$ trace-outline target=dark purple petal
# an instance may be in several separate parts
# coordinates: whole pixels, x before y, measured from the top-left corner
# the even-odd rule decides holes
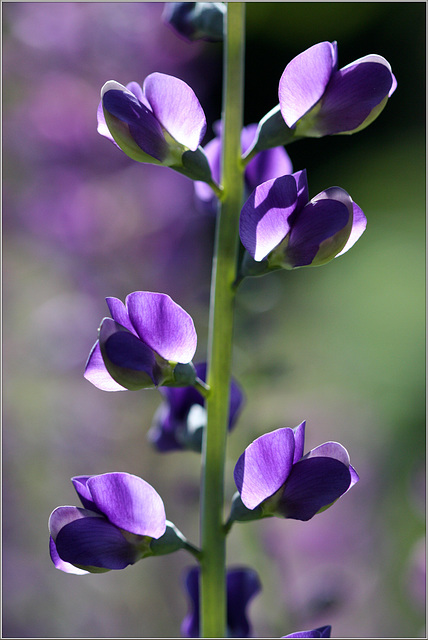
[[[99,518],[99,514],[87,509],[73,506],[62,506],[56,508],[50,515],[48,524],[49,532],[55,542],[60,530],[66,525],[79,519],[92,517]]]
[[[294,433],[291,428],[282,428],[261,436],[248,446],[243,454],[239,458],[234,471],[234,479],[244,505],[248,508],[253,509],[275,493],[284,483],[288,477],[292,468],[295,444]]]
[[[353,221],[351,233],[349,238],[344,247],[336,256],[337,257],[347,252],[356,242],[360,238],[362,234],[365,230],[367,225],[367,220],[365,215],[359,206],[353,201]]]
[[[327,625],[311,630],[298,632],[287,635],[282,637],[283,638],[331,638],[331,625]]]
[[[283,240],[290,230],[290,217],[295,211],[298,200],[296,180],[292,175],[286,175],[263,183],[255,189],[242,208],[240,218],[240,238],[245,248],[256,261],[261,261]]]
[[[95,386],[100,389],[106,391],[119,391],[126,390],[126,388],[116,382],[109,374],[103,360],[98,339],[97,342],[94,344],[90,353],[85,367],[84,378],[91,382]]]
[[[76,476],[71,479],[73,485],[75,489],[84,508],[88,509],[101,514],[98,508],[93,501],[87,482],[91,476]]]
[[[302,458],[304,449],[305,429],[306,424],[304,420],[302,423],[293,429],[294,434],[295,446],[294,454],[293,459],[293,464]]]
[[[322,101],[320,110],[316,117],[316,129],[323,135],[329,135],[353,130],[357,128],[368,118],[371,113],[388,95],[393,83],[393,77],[389,68],[381,63],[360,61],[347,66],[333,74]]]
[[[320,249],[321,243],[332,238],[332,258],[335,257],[334,249],[336,245],[335,235],[346,228],[350,220],[349,208],[343,203],[333,199],[323,199],[317,200],[313,199],[297,215],[289,235],[289,241],[286,251],[286,261],[290,266],[295,267],[310,265]]]
[[[107,369],[115,380],[128,389],[137,389],[155,386],[160,382],[160,376],[159,367],[152,349],[148,346],[133,333],[131,333],[113,320],[105,318],[101,324],[99,334],[100,349]]]
[[[157,539],[165,532],[166,526],[165,512],[163,502],[159,495],[152,486],[137,476],[126,473],[108,473],[90,477],[87,483],[94,502],[98,508],[108,519],[111,523],[124,530],[139,535],[146,535]]]
[[[176,141],[194,151],[198,148],[205,134],[206,128],[206,119],[202,108],[193,90],[183,81],[175,77],[160,73],[151,73],[145,80],[143,86],[144,94],[150,105],[154,115],[161,124]]]
[[[106,302],[110,312],[112,319],[123,326],[127,329],[133,334],[137,335],[135,330],[129,318],[127,310],[125,304],[120,300],[114,297],[107,297]]]
[[[226,580],[227,632],[227,637],[234,638],[243,638],[250,637],[251,630],[246,611],[249,602],[262,588],[257,574],[254,570],[246,568],[227,569]],[[181,624],[181,634],[185,637],[200,637],[199,595],[200,567],[193,567],[186,573],[185,585],[190,601],[189,610]]]
[[[173,362],[187,363],[191,361],[196,350],[197,338],[192,318],[166,294],[138,291],[128,295],[126,299],[126,305],[130,319],[137,333],[142,340],[162,357]]]
[[[351,479],[349,468],[341,462],[333,458],[315,457],[301,460],[294,465],[287,479],[276,511],[285,517],[306,521],[313,517],[321,508],[330,504],[339,498],[348,489]]]
[[[119,529],[104,519],[98,518],[83,518],[65,525],[59,532],[56,539],[56,547],[58,554],[63,561],[83,567],[93,567],[105,569],[122,569],[136,561],[139,556],[137,548],[125,539]]]
[[[118,89],[109,89],[108,82],[102,94],[102,100],[104,109],[112,116],[113,116],[129,127],[130,134],[140,148],[147,154],[162,162],[168,155],[169,149],[163,134],[162,128],[153,113],[130,92]],[[112,82],[112,87],[119,83]]]
[[[299,119],[313,107],[322,97],[328,84],[336,63],[336,51],[334,45],[329,42],[322,42],[311,47],[297,56],[286,66],[279,83],[279,99],[282,115],[288,127],[293,127]]]
[[[56,568],[64,572],[73,574],[80,575],[88,574],[88,571],[79,568],[69,563],[64,561],[59,557],[54,540],[50,536],[49,543],[49,551],[52,561]]]

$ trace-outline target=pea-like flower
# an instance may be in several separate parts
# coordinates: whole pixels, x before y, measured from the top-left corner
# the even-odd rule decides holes
[[[188,449],[201,452],[202,437],[206,424],[207,416],[205,406],[205,398],[196,388],[189,386],[180,388],[168,387],[161,387],[160,391],[164,398],[164,402],[159,407],[154,417],[152,426],[148,434],[148,438],[159,452]],[[237,382],[232,378],[230,389],[229,414],[229,431],[235,426],[240,411],[244,400],[243,392]],[[195,365],[196,374],[199,380],[206,381],[206,363],[200,363]]]
[[[244,176],[245,198],[260,184],[270,179],[276,178],[286,174],[291,174],[293,169],[291,161],[283,146],[279,146],[258,153],[246,166]],[[221,122],[217,121],[213,126],[216,136],[203,148],[211,169],[212,176],[216,184],[220,182],[222,144],[221,137]],[[216,197],[211,187],[206,183],[198,181],[195,184],[195,193],[199,202],[203,203],[205,209],[211,213],[216,213]],[[243,156],[252,145],[258,128],[257,124],[250,124],[241,130],[241,149]]]
[[[261,590],[261,585],[257,574],[253,569],[242,567],[227,569],[226,580],[227,633],[228,638],[246,638],[251,636],[251,628],[247,614],[247,608],[251,599]],[[200,577],[200,567],[194,567],[187,571],[185,579],[185,586],[189,596],[190,606],[189,611],[183,620],[181,627],[181,634],[185,637],[200,638],[199,599],[200,591],[199,587]]]
[[[62,506],[55,509],[49,519],[50,543],[50,552],[53,563],[59,569],[68,573],[100,572],[109,570],[122,569],[144,557],[153,554],[150,547],[153,540],[161,538],[166,533],[167,523],[162,499],[152,486],[139,477],[126,473],[118,472],[92,476],[78,476],[71,479],[83,507]]]
[[[331,638],[331,625],[327,625],[311,630],[296,632],[282,637],[284,638]]]
[[[197,338],[192,318],[166,294],[143,291],[137,291],[128,295],[124,304],[116,298],[110,296],[106,299],[112,318],[103,318],[99,330],[99,336],[91,351],[86,364],[84,377],[97,387],[105,391],[132,390],[165,385],[191,385],[195,379],[195,371],[191,361],[196,350]]]
[[[146,77],[142,87],[137,82],[130,82],[125,86],[113,80],[107,81],[103,86],[101,92],[101,101],[97,110],[98,132],[111,140],[131,158],[140,162],[169,166],[195,179],[211,181],[207,159],[199,147],[206,130],[206,119],[199,101],[191,87],[179,78],[156,72]]]
[[[251,443],[240,457],[235,467],[234,476],[239,495],[234,498],[230,520],[249,520],[272,516],[276,516],[306,521],[322,510],[330,506],[359,480],[358,474],[350,464],[349,454],[343,446],[336,442],[326,442],[303,455],[304,447],[305,421],[293,429],[286,427],[264,434]]]
[[[338,70],[337,65],[337,43],[324,41],[311,47],[297,56],[286,66],[279,83],[279,100],[281,112],[287,126],[295,129],[295,135],[315,137],[343,133],[352,134],[368,126],[380,114],[389,98],[396,89],[397,83],[389,64],[382,56],[373,54],[365,56]]]
[[[331,187],[320,193],[308,202],[308,188],[306,170],[294,173],[264,182],[255,189],[242,208],[240,219],[240,239],[254,261],[267,260],[266,270],[278,268],[291,269],[306,266],[319,266],[348,251],[365,230],[367,221],[363,212],[346,191],[339,187]]]

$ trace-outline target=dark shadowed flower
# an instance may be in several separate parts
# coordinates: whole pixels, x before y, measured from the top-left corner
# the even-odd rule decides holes
[[[191,361],[196,350],[197,338],[192,318],[166,294],[142,291],[137,291],[128,295],[124,304],[118,299],[111,297],[106,299],[112,318],[103,318],[99,330],[99,337],[93,347],[87,360],[84,377],[97,387],[106,391],[147,388],[163,384],[172,385],[178,384],[186,386],[193,383],[195,379],[195,372]]]
[[[204,40],[210,42],[217,42],[223,40],[223,25],[226,8],[225,4],[220,2],[167,2],[164,6],[162,19],[167,25],[171,27],[176,34],[188,42],[199,40]]]
[[[331,638],[331,625],[327,625],[311,630],[296,632],[282,637],[284,638]]]
[[[148,434],[148,438],[160,452],[176,450],[190,449],[200,453],[201,449],[203,431],[206,425],[206,417],[205,400],[201,393],[193,386],[177,388],[164,387],[159,390],[164,397],[164,401],[158,409],[154,417],[152,426]],[[229,413],[229,431],[234,427],[244,400],[243,392],[236,381],[232,379],[230,390]],[[197,377],[202,381],[206,381],[206,363],[198,363],[195,367]]]
[[[292,162],[282,145],[271,149],[260,152],[250,161],[246,167],[244,175],[245,197],[249,195],[260,183],[292,172]],[[220,183],[221,159],[222,148],[221,143],[221,122],[216,122],[213,127],[216,135],[204,148],[211,170],[212,176],[216,183]],[[216,197],[209,185],[198,180],[195,184],[195,191],[197,198],[209,212],[216,213]],[[241,134],[241,149],[243,155],[252,146],[257,129],[257,124],[252,124],[243,128]]]
[[[166,520],[163,501],[152,486],[140,478],[130,474],[118,472],[92,476],[78,476],[71,479],[83,507],[62,506],[55,509],[49,519],[50,543],[50,552],[52,560],[57,568],[69,573],[99,572],[116,569],[122,569],[148,555],[153,555],[150,546],[153,539],[161,538],[166,533]]]
[[[205,154],[198,148],[206,132],[206,119],[198,99],[189,85],[175,77],[155,72],[146,77],[142,87],[136,82],[129,83],[125,86],[112,80],[105,83],[101,91],[101,101],[97,110],[98,132],[111,140],[131,158],[140,162],[169,166],[195,179],[210,181],[211,177]]]
[[[349,454],[341,444],[334,442],[327,442],[313,449],[303,456],[304,445],[305,421],[295,428],[281,428],[263,435],[252,442],[238,460],[234,472],[235,482],[239,493],[232,506],[231,520],[250,520],[274,515],[281,517],[306,521],[322,510],[330,506],[359,480],[358,474],[350,464]],[[254,514],[247,510],[255,510]]]
[[[266,181],[255,189],[242,208],[240,219],[240,233],[241,241],[253,260],[257,262],[267,259],[266,270],[278,268],[292,269],[297,267],[322,265],[349,250],[365,230],[367,222],[364,213],[345,190],[338,187],[331,187],[320,193],[309,201],[306,169],[292,174]]]
[[[245,638],[251,636],[251,628],[247,616],[247,608],[250,601],[261,589],[261,585],[257,573],[252,569],[241,567],[227,570],[226,583],[227,621],[227,638]],[[199,593],[200,567],[193,567],[187,573],[185,579],[185,586],[189,596],[190,606],[189,611],[183,620],[181,627],[181,634],[185,637],[200,637],[199,606]]]
[[[311,47],[297,56],[286,66],[279,83],[279,98],[281,113],[288,127],[295,128],[296,135],[316,137],[341,133],[354,133],[366,127],[378,116],[385,106],[388,99],[396,89],[397,83],[389,64],[382,56],[373,54],[365,56],[337,70],[337,44],[325,41]]]

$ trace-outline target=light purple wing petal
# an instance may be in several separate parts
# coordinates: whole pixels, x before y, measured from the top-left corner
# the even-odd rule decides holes
[[[64,572],[72,574],[81,575],[88,574],[89,572],[85,570],[79,568],[69,563],[62,560],[59,555],[54,541],[52,537],[50,537],[49,542],[49,551],[52,561],[56,568]]]
[[[79,519],[91,517],[100,517],[99,514],[87,509],[73,506],[62,506],[56,508],[50,515],[48,524],[49,532],[55,542],[60,530],[69,523]]]
[[[152,486],[140,478],[129,473],[120,473],[108,473],[91,477],[88,481],[88,485],[95,504],[111,523],[125,530],[138,535],[147,535],[157,539],[166,531],[166,520],[164,507],[162,499]]]
[[[322,101],[321,108],[317,116],[316,128],[323,135],[328,135],[355,130],[366,120],[374,109],[389,95],[393,82],[393,77],[388,67],[383,64],[363,61],[349,65],[333,74]]]
[[[290,216],[294,213],[297,203],[297,190],[296,181],[293,176],[287,175],[263,183],[255,189],[242,208],[240,218],[240,238],[245,248],[256,261],[261,261],[283,240],[290,230]]]
[[[349,238],[343,249],[335,256],[337,257],[347,252],[357,241],[361,236],[365,230],[367,225],[367,220],[365,215],[359,206],[353,201],[353,221],[351,233]]]
[[[314,457],[309,459],[305,458],[294,464],[287,480],[277,509],[284,517],[306,521],[310,519],[323,507],[331,504],[348,490],[351,479],[351,475],[348,467],[338,460],[327,457]]]
[[[333,71],[336,59],[335,47],[329,42],[322,42],[311,47],[297,56],[286,66],[279,83],[279,99],[282,115],[288,127],[293,127],[299,119],[313,107],[320,99],[324,93]]]
[[[195,353],[197,344],[197,337],[193,321],[189,314],[166,294],[139,291],[127,295],[126,305],[130,319],[137,333],[144,342],[163,358],[174,362],[187,363],[191,361]]]
[[[94,345],[89,355],[85,368],[84,377],[96,387],[102,390],[111,392],[116,391],[123,391],[127,389],[116,382],[109,374],[103,360],[98,340]]]
[[[340,443],[334,442],[327,442],[316,447],[309,452],[304,456],[304,460],[305,459],[317,457],[328,457],[336,459],[349,468],[350,464],[350,459],[348,451]]]
[[[295,447],[293,459],[293,464],[299,460],[303,457],[304,446],[305,432],[305,426],[306,424],[304,420],[300,425],[293,429],[295,442]]]
[[[241,500],[247,508],[253,509],[275,493],[285,482],[292,468],[295,444],[293,430],[289,428],[282,428],[261,436],[248,446],[237,462],[234,472],[234,479],[241,496]]]
[[[160,73],[152,73],[145,79],[143,87],[144,94],[150,105],[155,116],[162,125],[175,140],[193,151],[199,146],[205,134],[206,128],[206,121],[204,112],[193,90],[183,81],[175,77]]]
[[[84,518],[72,522],[63,527],[57,536],[56,547],[59,556],[64,561],[81,567],[114,570],[122,569],[139,559],[138,548],[127,540],[118,528],[104,519],[98,518]]]

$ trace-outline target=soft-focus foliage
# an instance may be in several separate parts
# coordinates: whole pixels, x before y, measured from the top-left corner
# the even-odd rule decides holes
[[[81,375],[109,294],[123,300],[130,290],[163,291],[179,302],[195,321],[198,337],[197,361],[205,360],[208,292],[214,221],[196,209],[192,182],[172,170],[133,162],[95,131],[100,88],[110,77],[141,82],[154,71],[179,77],[193,88],[206,114],[208,133],[220,116],[221,44],[184,43],[161,21],[162,3],[15,3],[3,3],[3,114],[4,350],[3,625],[4,637],[164,637],[176,633],[187,607],[178,584],[189,559],[184,551],[100,575],[70,576],[53,569],[46,547],[46,517],[60,501],[73,504],[72,476],[123,469],[150,482],[162,496],[168,516],[190,540],[198,541],[199,456],[190,451],[157,457],[145,438],[162,398],[157,390],[107,395],[86,382]],[[226,489],[231,498],[234,492],[233,466],[247,444],[274,426],[292,426],[304,419],[317,428],[306,437],[308,450],[329,439],[344,442],[362,479],[345,499],[307,523],[273,518],[232,528],[228,553],[234,562],[256,569],[264,589],[250,607],[254,635],[280,637],[288,632],[331,625],[335,637],[423,637],[424,602],[420,540],[424,534],[424,444],[425,146],[425,3],[268,3],[247,4],[246,124],[256,122],[278,102],[277,85],[288,61],[317,42],[338,40],[341,65],[374,50],[390,62],[400,86],[382,114],[370,127],[350,137],[336,136],[293,143],[287,150],[295,171],[307,168],[312,194],[336,183],[353,196],[369,219],[367,230],[352,251],[322,268],[282,271],[244,281],[239,289],[233,370],[248,399],[229,441]],[[165,601],[164,615],[153,615]]]

